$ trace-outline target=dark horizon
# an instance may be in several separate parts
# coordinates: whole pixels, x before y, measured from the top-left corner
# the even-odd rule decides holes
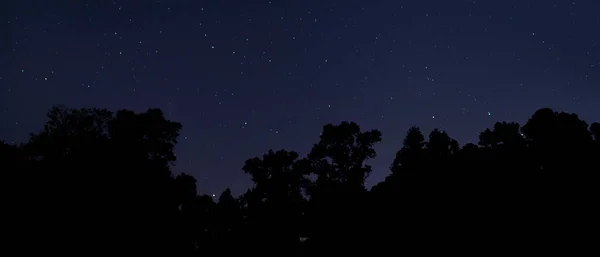
[[[103,109],[72,109],[58,105],[47,111],[47,121],[42,130],[33,134],[27,143],[17,146],[0,141],[0,160],[8,194],[5,203],[9,247],[31,254],[108,254],[116,252],[138,256],[147,254],[177,256],[222,256],[237,255],[288,256],[351,255],[428,252],[433,254],[530,251],[581,255],[594,246],[586,230],[595,231],[597,226],[592,223],[599,211],[589,204],[597,198],[600,145],[600,122],[587,123],[576,114],[554,111],[548,108],[540,108],[522,125],[510,122],[497,122],[480,133],[478,143],[461,145],[444,131],[436,129],[425,135],[417,126],[409,128],[384,180],[369,189],[364,182],[373,170],[367,163],[378,156],[375,146],[383,141],[383,134],[375,129],[365,129],[350,121],[323,125],[320,137],[306,156],[289,149],[272,149],[264,154],[246,159],[241,173],[252,178],[253,187],[236,197],[228,187],[217,198],[199,192],[193,175],[173,173],[172,166],[177,158],[174,152],[183,124],[165,118],[163,110],[152,109],[139,113],[128,110],[113,112]]]

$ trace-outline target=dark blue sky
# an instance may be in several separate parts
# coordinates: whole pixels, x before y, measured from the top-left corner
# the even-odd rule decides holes
[[[324,124],[346,120],[356,121],[364,129],[378,128],[383,132],[383,142],[377,146],[378,153],[370,183],[374,183],[384,178],[409,126],[418,125],[427,133],[434,127],[442,128],[462,143],[475,142],[479,132],[501,120],[523,122],[540,106],[577,113],[590,122],[600,119],[600,0],[530,0],[475,1],[451,0],[387,1],[376,0],[230,1],[167,1],[111,1],[5,0],[0,5],[1,22],[0,59],[0,138],[12,142],[25,141],[29,133],[42,129],[46,112],[53,104],[64,104],[70,107],[95,107],[141,111],[153,107],[162,108],[169,118],[184,125],[177,151],[176,171],[194,174],[201,192],[217,194],[229,185],[239,194],[252,182],[240,171],[245,160],[273,149],[283,148],[304,154],[315,143]]]

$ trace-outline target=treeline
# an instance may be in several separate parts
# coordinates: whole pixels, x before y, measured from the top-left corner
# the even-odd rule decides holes
[[[186,174],[172,174],[171,167],[176,158],[173,152],[182,124],[166,119],[158,108],[139,113],[123,110],[113,113],[104,109],[70,109],[56,105],[48,113],[48,119],[42,131],[31,135],[29,141],[20,145],[1,144],[0,157],[5,192],[3,214],[8,244],[21,254],[172,256],[230,256],[242,254],[270,256],[369,255],[451,253],[466,254],[566,252],[571,254],[593,244],[591,233],[596,233],[598,196],[596,175],[600,170],[600,123],[587,124],[576,115],[545,109],[537,110],[526,124],[499,122],[479,135],[479,143],[461,146],[444,131],[434,130],[426,138],[417,127],[410,128],[390,168],[389,177],[369,190],[365,186],[365,180],[372,170],[365,162],[376,157],[374,146],[383,138],[378,130],[362,131],[355,122],[324,125],[319,141],[305,157],[288,150],[268,151],[264,156],[248,159],[241,169],[252,178],[255,185],[240,197],[233,196],[227,188],[215,202],[211,196],[197,194],[195,178]]]

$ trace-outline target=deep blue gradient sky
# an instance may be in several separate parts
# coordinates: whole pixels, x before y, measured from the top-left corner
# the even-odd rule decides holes
[[[540,106],[578,113],[589,122],[600,120],[600,0],[511,0],[493,1],[433,0],[405,1],[309,0],[195,1],[143,0],[127,1],[5,0],[0,5],[1,22],[0,57],[0,138],[10,142],[24,142],[30,132],[39,131],[45,120],[45,113],[53,104],[64,104],[70,107],[99,107],[114,110],[123,108],[142,111],[152,107],[162,108],[168,117],[185,125],[176,151],[178,158],[174,171],[192,173],[198,180],[199,191],[216,195],[229,185],[239,194],[252,183],[240,170],[247,158],[263,155],[269,148],[295,150],[304,155],[316,141],[323,124],[346,120],[356,121],[364,129],[378,128],[383,132],[383,142],[377,146],[378,153],[370,183],[382,180],[389,172],[388,168],[409,126],[418,125],[427,133],[434,127],[444,129],[461,143],[476,142],[478,133],[500,120],[524,122]]]

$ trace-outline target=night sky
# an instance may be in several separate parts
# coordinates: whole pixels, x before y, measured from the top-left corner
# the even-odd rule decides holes
[[[471,0],[359,1],[355,0],[249,1],[206,0],[168,1],[141,0],[129,1],[3,0],[0,4],[0,139],[17,143],[27,140],[28,133],[42,130],[46,112],[54,103],[76,108],[89,107],[143,111],[149,108],[162,108],[169,119],[183,123],[184,127],[176,151],[178,159],[173,171],[190,173],[197,178],[200,193],[217,194],[230,185],[236,194],[242,193],[252,182],[240,169],[246,159],[261,155],[271,148],[294,150],[303,155],[316,143],[323,125],[348,120],[357,122],[364,129],[378,128],[383,134],[383,142],[377,146],[378,156],[372,163],[374,170],[368,181],[372,185],[389,174],[388,168],[409,127],[417,124],[427,133],[435,127],[445,130],[462,144],[476,141],[479,133],[497,121],[516,121],[523,123],[540,106],[577,113],[589,122],[600,120],[600,1],[596,0]]]

